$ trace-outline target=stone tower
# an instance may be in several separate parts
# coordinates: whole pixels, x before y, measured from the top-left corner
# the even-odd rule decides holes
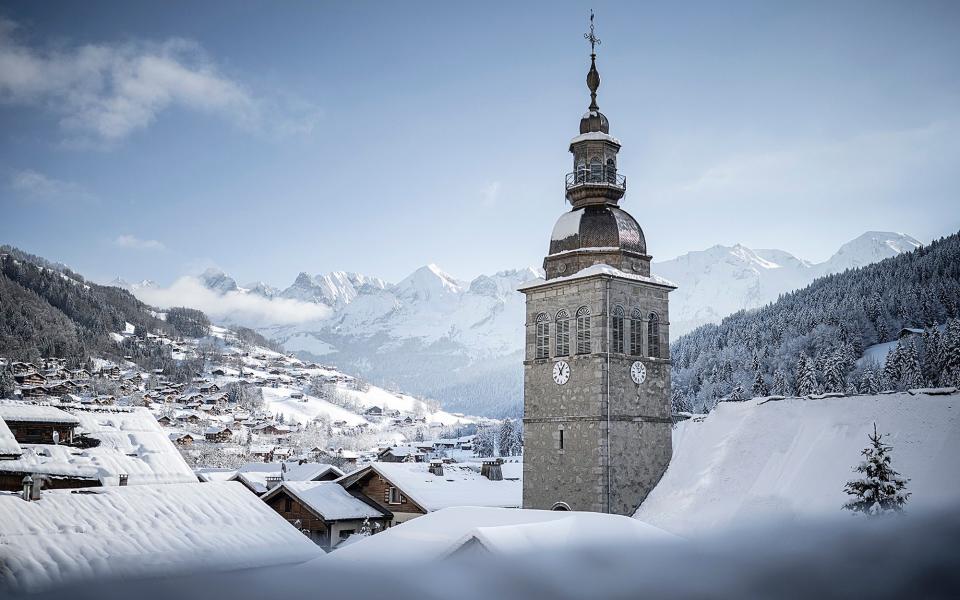
[[[537,280],[520,288],[526,296],[526,326],[524,372],[524,450],[523,507],[539,509],[582,510],[631,515],[661,478],[671,458],[671,424],[668,295],[675,287],[668,282],[651,275],[645,237],[636,219],[618,206],[626,191],[626,178],[616,170],[620,142],[609,133],[609,123],[597,105],[596,94],[600,84],[591,16],[591,65],[586,79],[592,100],[568,149],[573,155],[573,172],[566,175],[566,198],[572,209],[561,215],[553,229],[548,255],[544,259],[545,280]]]

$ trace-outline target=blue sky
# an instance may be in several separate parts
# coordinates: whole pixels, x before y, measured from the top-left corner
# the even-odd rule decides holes
[[[462,278],[541,262],[554,221],[565,209],[562,180],[571,163],[566,147],[589,100],[584,83],[589,49],[582,37],[591,5],[598,12],[600,105],[623,144],[620,166],[630,185],[623,206],[642,223],[655,261],[719,243],[781,248],[811,260],[824,260],[842,243],[867,230],[900,230],[924,241],[960,230],[960,4],[955,2],[625,3],[3,2],[0,11],[0,240],[63,262],[97,280],[153,278],[162,282],[215,265],[244,282],[259,279],[284,287],[301,271],[353,270],[396,280],[429,261]]]

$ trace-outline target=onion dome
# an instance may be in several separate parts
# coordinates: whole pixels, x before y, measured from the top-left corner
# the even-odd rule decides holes
[[[591,205],[564,213],[558,220],[553,230],[551,238],[549,254],[554,255],[560,253],[581,250],[620,250],[646,255],[646,244],[643,232],[636,220],[627,212],[614,205]]]

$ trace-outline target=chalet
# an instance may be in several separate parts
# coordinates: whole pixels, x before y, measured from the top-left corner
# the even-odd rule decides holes
[[[47,444],[67,443],[73,440],[74,429],[80,424],[79,420],[74,416],[53,406],[7,402],[2,402],[0,406],[0,419],[6,422],[15,439],[20,443]]]
[[[173,419],[168,415],[163,415],[157,419],[158,424],[165,427],[169,427],[173,423]]]
[[[295,392],[291,392],[290,397],[293,399],[302,399],[305,397],[304,396],[303,392],[297,391],[293,391]]]
[[[178,446],[185,447],[192,446],[195,439],[190,433],[172,433],[168,436],[174,444]]]
[[[129,371],[122,374],[121,379],[122,383],[133,386],[138,386],[143,383],[143,379],[142,375],[138,372],[134,371]]]
[[[407,416],[400,422],[404,425],[408,425],[407,426],[411,425],[415,422],[414,421],[413,417],[409,416]]]
[[[64,380],[60,381],[50,381],[45,385],[48,395],[55,396],[61,396],[71,394],[77,390],[76,386],[69,381]]]
[[[220,391],[220,386],[215,383],[208,383],[200,386],[199,391],[203,394],[211,394],[216,393]]]
[[[396,446],[389,447],[381,451],[377,456],[377,460],[383,462],[423,462],[426,457],[425,453],[420,451],[416,446]]]
[[[339,484],[332,482],[305,482],[285,481],[264,495],[262,500],[291,524],[305,534],[316,544],[329,551],[366,525],[373,530],[385,528],[392,517],[391,513],[360,495],[352,495]]]
[[[92,377],[91,376],[90,372],[85,369],[78,369],[69,372],[69,378],[73,380],[79,380],[83,381],[88,380]]]
[[[25,385],[20,388],[20,394],[22,398],[38,398],[48,396],[47,391],[45,386],[41,385]]]
[[[502,480],[490,480],[468,466],[418,463],[394,463],[374,462],[337,480],[349,492],[362,495],[393,514],[392,523],[400,523],[430,512],[453,506],[479,506],[509,508],[519,508],[522,504],[522,486],[519,469],[509,470]],[[520,463],[511,463],[511,469]]]
[[[217,376],[224,376],[228,373],[222,368],[217,368],[213,370],[212,369],[211,374]]]
[[[904,340],[913,338],[919,336],[923,336],[924,330],[920,328],[913,328],[905,327],[900,330],[898,334],[898,340]]]
[[[265,435],[286,435],[292,432],[294,430],[289,426],[283,425],[279,425],[272,423],[264,423],[254,427],[253,431],[258,434]]]
[[[203,416],[195,411],[191,410],[184,410],[176,413],[174,417],[178,422],[187,422],[193,424],[197,424],[201,422]]]
[[[109,379],[114,380],[119,380],[121,373],[119,366],[114,365],[112,366],[106,366],[101,368],[99,372],[100,377]]]
[[[14,376],[14,378],[32,373],[36,373],[38,370],[36,366],[28,362],[21,362],[17,361],[12,363],[10,366]]]
[[[262,495],[285,481],[333,481],[343,476],[344,472],[333,465],[322,463],[300,462],[270,462],[258,463],[254,462],[242,465],[230,479],[240,482],[255,494]]]
[[[204,434],[206,440],[212,442],[224,442],[228,440],[232,437],[233,433],[228,427],[212,426],[205,429]]]
[[[46,377],[43,375],[35,371],[28,372],[14,375],[14,379],[16,383],[22,386],[43,386],[46,382]]]
[[[385,413],[382,408],[377,406],[372,406],[365,410],[364,414],[368,416],[381,416]]]
[[[291,448],[278,446],[274,448],[273,454],[275,459],[283,461],[289,459],[294,451]]]

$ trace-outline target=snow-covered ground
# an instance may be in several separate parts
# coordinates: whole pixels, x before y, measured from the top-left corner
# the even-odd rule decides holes
[[[745,520],[839,514],[846,497],[843,485],[852,478],[874,423],[891,446],[893,467],[910,480],[908,511],[955,505],[960,501],[960,479],[957,475],[956,457],[960,455],[960,395],[933,396],[899,393],[810,400],[795,397],[773,402],[756,399],[739,403],[722,403],[710,414],[678,423],[673,432],[674,455],[667,472],[636,513],[638,519],[677,534],[687,536]]]

